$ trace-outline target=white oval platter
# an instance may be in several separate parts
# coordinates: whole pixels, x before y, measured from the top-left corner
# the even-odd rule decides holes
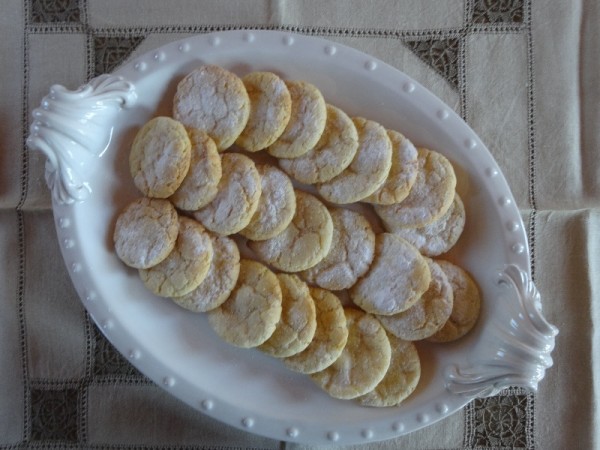
[[[175,396],[204,413],[233,426],[276,439],[315,444],[349,444],[388,439],[417,430],[450,415],[477,396],[493,394],[506,387],[516,385],[535,389],[550,364],[556,329],[542,318],[539,294],[530,279],[529,249],[522,219],[504,176],[482,141],[453,110],[411,78],[380,60],[348,47],[319,38],[274,31],[242,30],[205,34],[170,43],[140,57],[118,69],[114,74],[101,76],[73,92],[55,85],[35,113],[28,145],[48,155],[46,178],[52,193],[56,228],[66,266],[85,307],[110,341],[140,371]],[[112,232],[117,212],[138,195],[129,176],[128,155],[132,139],[139,127],[154,115],[169,115],[176,84],[187,72],[204,63],[218,64],[240,75],[256,70],[270,70],[285,78],[309,80],[321,90],[326,100],[351,114],[367,117],[404,134],[419,146],[425,146],[445,154],[455,166],[458,178],[457,190],[464,200],[468,222],[458,245],[444,257],[466,268],[480,285],[483,301],[481,316],[476,328],[466,337],[450,345],[418,344],[423,373],[416,392],[397,408],[367,408],[350,401],[334,400],[319,389],[307,376],[290,372],[282,363],[255,350],[241,350],[224,343],[212,331],[204,315],[187,312],[167,300],[152,296],[142,285],[136,271],[126,268],[113,253]]]

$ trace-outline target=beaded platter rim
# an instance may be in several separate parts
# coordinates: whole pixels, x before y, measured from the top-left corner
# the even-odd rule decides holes
[[[406,74],[365,53],[325,39],[278,31],[238,30],[204,34],[173,42],[133,59],[111,75],[101,75],[73,92],[56,85],[35,112],[28,143],[30,148],[47,154],[46,179],[52,193],[55,224],[63,257],[75,287],[86,309],[108,339],[135,367],[167,391],[203,413],[241,429],[275,439],[314,444],[353,444],[389,439],[423,428],[450,415],[478,396],[491,395],[508,386],[521,385],[534,390],[550,366],[556,328],[546,322],[542,314],[540,296],[531,279],[529,249],[523,222],[509,187],[495,160],[476,133],[446,104]],[[123,176],[122,165],[116,164],[118,147],[131,138],[131,129],[151,117],[161,101],[160,86],[173,84],[173,79],[200,62],[219,63],[237,73],[260,68],[291,76],[299,74],[321,88],[326,98],[348,103],[343,106],[358,115],[362,104],[378,118],[389,121],[395,112],[411,125],[417,142],[429,145],[449,137],[448,154],[466,180],[459,188],[462,196],[476,211],[471,216],[474,235],[490,233],[497,243],[487,244],[494,255],[483,270],[476,267],[482,255],[465,256],[484,290],[484,317],[471,337],[451,348],[447,355],[427,346],[429,371],[436,371],[405,405],[394,409],[375,410],[331,399],[322,400],[301,381],[290,396],[280,385],[299,382],[296,378],[280,377],[279,368],[262,383],[259,367],[271,368],[263,356],[224,347],[225,360],[216,362],[213,348],[190,345],[190,335],[163,336],[188,349],[179,353],[147,340],[150,332],[146,325],[131,320],[131,312],[148,314],[155,323],[166,323],[166,334],[183,325],[184,329],[197,326],[168,305],[140,302],[130,309],[112,298],[106,284],[114,277],[117,295],[121,301],[136,287],[133,275],[111,274],[117,263],[108,243],[92,243],[93,235],[108,232],[93,216],[109,219],[111,213],[92,209],[108,205],[117,194],[104,178]],[[229,393],[214,387],[213,377],[222,375],[230,381],[250,384],[241,402],[233,401]],[[198,369],[197,362],[186,361],[192,347],[219,367],[199,380],[189,372]],[[356,91],[356,103],[341,97],[368,82],[376,99]],[[231,362],[239,357],[246,359],[237,365]],[[477,211],[477,206],[485,209],[485,217]],[[469,241],[461,249],[469,254]],[[399,130],[412,139],[411,131]],[[248,368],[251,376],[239,375]],[[275,407],[263,407],[269,400]],[[435,138],[426,137],[432,129]],[[460,249],[455,258],[461,262]]]

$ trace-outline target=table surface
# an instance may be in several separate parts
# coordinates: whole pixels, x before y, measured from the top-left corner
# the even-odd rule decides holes
[[[1,104],[0,171],[0,226],[2,230],[0,284],[0,448],[188,448],[246,449],[314,448],[271,440],[226,426],[184,405],[139,373],[111,345],[88,317],[73,288],[62,259],[54,230],[50,196],[44,180],[45,157],[24,147],[32,112],[53,83],[74,89],[96,75],[112,71],[122,63],[173,40],[210,31],[253,28],[280,30],[322,37],[362,50],[404,71],[437,95],[468,122],[489,148],[509,182],[526,227],[531,250],[533,279],[541,293],[545,317],[560,329],[553,355],[554,363],[535,393],[516,387],[491,397],[477,399],[455,414],[427,428],[393,440],[353,447],[379,449],[538,448],[542,449],[589,448],[600,445],[597,423],[598,385],[597,329],[600,320],[600,228],[600,184],[598,82],[600,5],[594,1],[562,2],[555,0],[384,0],[380,1],[254,0],[224,2],[216,0],[167,2],[159,0],[4,0],[0,17]]]

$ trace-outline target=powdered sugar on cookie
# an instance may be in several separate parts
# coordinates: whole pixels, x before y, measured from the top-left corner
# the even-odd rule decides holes
[[[327,119],[324,131],[316,146],[303,155],[296,158],[279,158],[279,165],[284,171],[301,183],[312,184],[328,181],[338,175],[352,162],[358,148],[358,134],[354,124],[347,114],[340,109],[328,104],[327,109]]]
[[[194,217],[210,230],[221,235],[230,235],[238,232],[248,225],[257,208],[262,189],[261,185],[260,176],[253,161],[244,155],[235,153],[227,153],[222,155],[222,165],[223,175],[219,182],[217,195],[207,206],[193,213]]]
[[[276,168],[265,164],[256,166],[261,178],[261,195],[257,209],[249,223],[240,233],[245,237],[252,240],[265,240],[276,236],[282,232],[291,222],[296,210],[296,199],[293,186],[290,179],[283,172]]]
[[[384,183],[389,173],[391,166],[392,148],[390,140],[385,129],[377,123],[363,118],[352,118],[358,133],[359,145],[354,158],[348,167],[333,179],[317,185],[317,190],[321,196],[332,203],[347,204],[360,201],[372,194]]]
[[[337,208],[330,211],[333,222],[333,237],[330,251],[324,259],[313,267],[301,272],[301,276],[306,280],[323,288],[334,290],[340,290],[349,288],[355,284],[358,278],[365,274],[373,261],[375,245],[375,235],[368,220],[361,213],[341,208]]]
[[[350,290],[350,296],[354,303],[366,311],[376,314],[385,315],[396,314],[409,308],[416,303],[429,286],[431,278],[429,269],[425,260],[413,246],[401,238],[389,233],[383,233],[376,236],[375,258],[368,273]]]
[[[390,232],[402,227],[422,227],[440,218],[450,207],[454,198],[456,183],[456,177],[451,163],[440,153],[423,148],[418,148],[418,154],[419,169],[416,180],[408,195],[402,202],[390,205],[375,205],[375,210]]]
[[[206,65],[198,68],[190,73],[179,82],[173,104],[173,116],[186,126],[196,128],[206,132],[215,142],[219,151],[223,151],[232,145],[244,129],[248,121],[250,109],[249,97],[242,81],[233,73],[215,65]]]
[[[317,144],[325,127],[326,119],[326,103],[320,91],[310,83],[302,81],[285,81],[290,93],[292,102],[291,115],[288,124],[279,138],[267,150],[273,156],[278,157],[293,158],[303,155]]]

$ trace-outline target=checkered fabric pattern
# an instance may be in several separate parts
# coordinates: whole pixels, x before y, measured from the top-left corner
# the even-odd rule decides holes
[[[253,449],[310,448],[255,436],[214,421],[173,398],[139,372],[116,351],[88,317],[69,280],[55,236],[49,195],[43,180],[45,158],[24,148],[32,111],[55,82],[73,89],[95,76],[110,71],[134,57],[178,38],[215,31],[246,28],[281,30],[322,37],[360,49],[404,71],[435,93],[468,122],[488,146],[507,178],[524,219],[530,244],[534,279],[543,293],[545,313],[560,329],[585,330],[577,336],[559,336],[555,363],[537,395],[516,387],[492,397],[478,399],[440,423],[396,440],[354,448],[467,448],[592,448],[594,440],[593,391],[592,325],[600,316],[590,300],[600,289],[590,273],[598,266],[600,213],[600,165],[589,151],[599,141],[589,126],[573,129],[572,123],[593,125],[594,107],[572,100],[580,93],[572,86],[592,86],[591,78],[569,69],[564,74],[566,82],[559,82],[549,71],[563,69],[573,52],[591,62],[592,45],[574,44],[584,24],[600,17],[597,6],[584,1],[585,6],[567,6],[559,2],[527,0],[386,0],[378,2],[347,0],[333,2],[269,0],[180,2],[115,0],[3,0],[2,30],[3,102],[0,114],[3,129],[0,222],[5,236],[0,251],[8,256],[1,264],[0,351],[0,449],[48,448],[99,449]],[[584,311],[576,322],[562,312]],[[547,28],[564,26],[564,42],[559,27],[553,36]]]

